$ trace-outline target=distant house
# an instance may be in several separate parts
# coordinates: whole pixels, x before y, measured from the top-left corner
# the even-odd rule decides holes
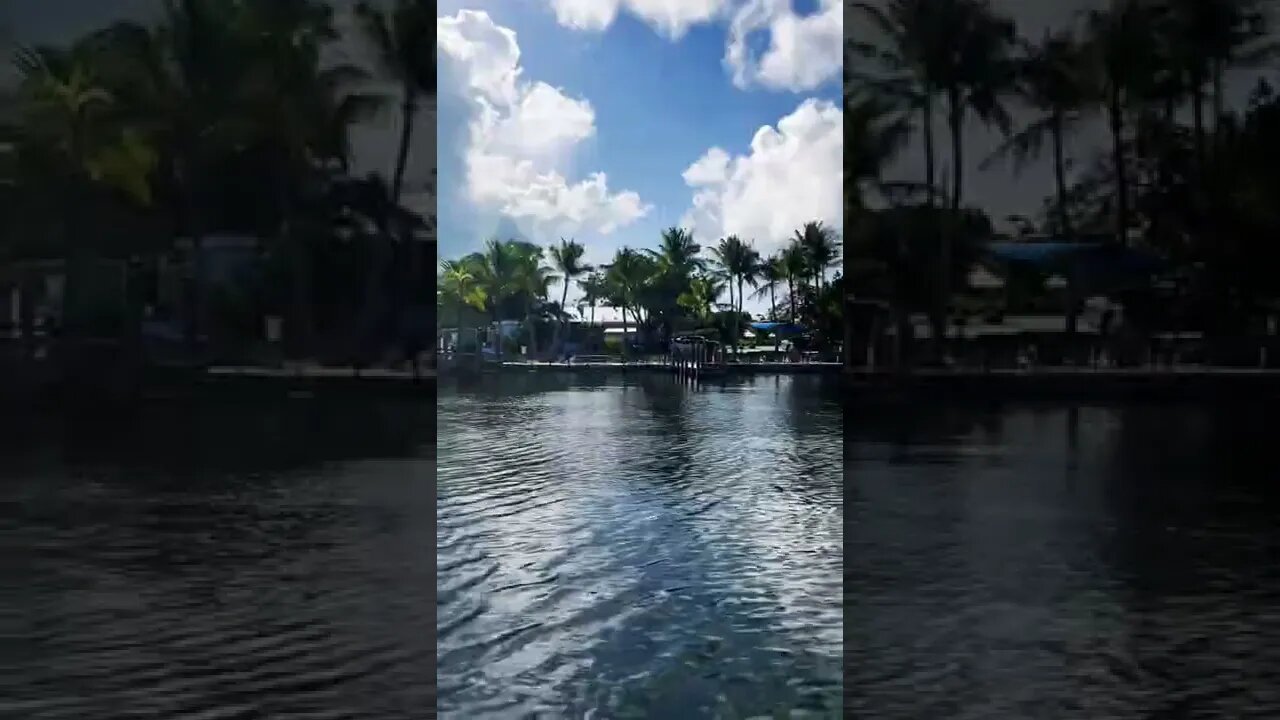
[[[211,235],[202,239],[199,249],[199,265],[202,277],[198,279],[205,288],[217,287],[243,280],[256,267],[260,257],[260,240],[254,236],[232,235]],[[189,238],[180,238],[174,242],[173,252],[159,259],[159,300],[161,305],[167,307],[182,307],[185,301],[183,294],[186,280],[193,277],[196,266],[195,243]]]
[[[156,259],[156,283],[151,312],[153,319],[152,326],[168,325],[171,332],[178,332],[192,312],[198,312],[190,304],[196,299],[191,294],[193,279],[202,291],[198,295],[206,304],[197,314],[207,315],[210,296],[219,288],[245,288],[253,282],[261,268],[260,240],[254,236],[223,234],[204,236],[200,244],[197,258],[195,245],[190,238],[179,238],[174,242],[172,250]],[[200,278],[194,277],[199,266]]]
[[[129,289],[129,271],[126,261],[106,258],[96,258],[81,266],[82,272],[72,294],[68,292],[66,261],[59,259],[28,259],[7,264],[0,273],[0,315],[6,336],[18,337],[22,321],[22,289],[24,282],[30,292],[31,316],[35,333],[39,335],[72,323],[97,331],[105,331],[109,325],[116,326],[124,319]]]
[[[22,283],[25,278],[31,288],[32,318],[37,333],[43,333],[47,328],[61,324],[63,312],[65,281],[66,277],[64,261],[57,259],[35,259],[19,261],[6,265],[0,277],[0,315],[3,319],[5,337],[19,337],[22,318]]]

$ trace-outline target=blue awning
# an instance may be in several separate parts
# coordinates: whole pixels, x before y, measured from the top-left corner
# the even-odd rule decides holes
[[[802,326],[797,324],[774,322],[757,322],[750,325],[752,329],[768,333],[776,333],[780,335],[795,335],[802,334],[807,330]]]
[[[1100,247],[1100,244],[1085,244],[1054,242],[1005,242],[989,244],[988,249],[993,256],[1000,260],[1011,262],[1020,262],[1045,266],[1063,261]]]
[[[1006,243],[989,244],[988,251],[996,260],[1031,265],[1043,271],[1058,272],[1073,272],[1085,279],[1115,279],[1127,277],[1148,276],[1165,269],[1165,262],[1153,253],[1141,249],[1121,246],[1111,243],[1080,243],[1044,242]]]

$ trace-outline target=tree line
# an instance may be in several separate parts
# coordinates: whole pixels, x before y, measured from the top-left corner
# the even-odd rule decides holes
[[[319,335],[372,341],[385,332],[403,306],[428,303],[427,245],[422,241],[434,220],[405,208],[407,166],[414,142],[414,120],[423,101],[436,93],[434,4],[419,0],[357,4],[345,37],[332,5],[314,0],[164,0],[154,22],[120,21],[59,46],[18,47],[11,58],[17,81],[0,94],[0,262],[55,258],[66,261],[68,308],[77,288],[90,284],[87,258],[131,259],[145,266],[172,249],[175,238],[190,238],[197,248],[211,234],[244,234],[262,239],[263,276],[240,297],[196,298],[192,306],[222,308],[227,323],[248,322],[266,312],[286,314],[286,331],[300,352],[310,352]],[[398,116],[401,128],[394,168],[360,177],[352,172],[352,128],[386,112]],[[341,50],[357,45],[368,49],[374,61],[367,67],[349,61]],[[192,312],[186,319],[189,339],[214,328],[199,328],[206,315]],[[143,287],[153,267],[143,267],[134,285]],[[64,331],[73,333],[75,320],[67,316]],[[201,283],[191,283],[189,293],[201,293]]]
[[[883,297],[900,312],[928,312],[938,338],[991,223],[979,209],[965,207],[965,127],[973,121],[998,130],[1003,142],[979,164],[984,172],[1006,162],[1016,174],[1045,155],[1053,167],[1053,187],[1042,208],[1020,219],[1036,232],[1066,240],[1102,236],[1119,245],[1139,245],[1159,252],[1177,268],[1195,272],[1195,312],[1217,332],[1239,332],[1238,320],[1280,296],[1280,285],[1264,268],[1276,254],[1267,236],[1280,229],[1280,218],[1267,198],[1280,181],[1274,133],[1279,104],[1267,80],[1276,54],[1269,3],[1262,0],[1113,0],[1105,8],[1079,13],[1070,24],[1029,38],[986,0],[884,0],[851,4],[858,20],[850,27],[845,69],[846,177],[851,288],[855,294]],[[1246,108],[1233,108],[1227,100],[1227,76],[1242,70],[1255,70],[1259,81]],[[889,166],[918,138],[920,176],[904,180],[888,177]],[[1106,128],[1108,143],[1091,157],[1072,142],[1091,119]],[[950,175],[939,179],[939,147],[949,145]],[[1020,126],[1013,121],[1015,107],[1030,119]]]
[[[608,263],[596,268],[584,261],[585,249],[579,241],[563,239],[548,248],[518,240],[490,240],[483,250],[458,259],[440,262],[440,322],[473,328],[502,320],[521,320],[530,330],[547,321],[554,323],[552,349],[560,344],[573,313],[567,305],[570,286],[575,282],[581,292],[575,314],[593,323],[597,306],[617,308],[625,328],[633,328],[657,348],[679,333],[703,331],[720,337],[736,351],[751,316],[743,310],[746,297],[769,300],[768,319],[802,324],[812,330],[815,345],[829,347],[840,337],[842,273],[829,276],[840,260],[841,241],[836,231],[820,222],[810,222],[799,228],[780,251],[763,257],[752,242],[731,234],[705,250],[687,229],[675,227],[662,231],[656,249],[620,248]],[[550,285],[560,282],[560,299],[551,298]],[[529,345],[541,348],[535,335]]]

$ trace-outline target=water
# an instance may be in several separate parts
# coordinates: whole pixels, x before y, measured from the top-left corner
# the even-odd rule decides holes
[[[1267,415],[1238,408],[1154,407],[941,411],[918,406],[901,412],[850,418],[845,448],[849,512],[846,588],[851,713],[859,717],[1012,718],[1280,718],[1280,505],[1275,487],[1280,468]]]
[[[14,418],[0,435],[0,719],[26,720],[100,718],[362,718],[424,718],[434,703],[433,517],[434,407],[425,405],[316,405],[205,408],[195,413],[154,407],[135,417],[84,418],[75,422],[39,417]]]
[[[0,718],[429,718],[437,666],[441,717],[751,717],[785,706],[828,717],[839,698],[843,634],[850,716],[881,718],[1280,718],[1280,464],[1266,413],[1207,407],[869,409],[842,422],[835,392],[815,378],[772,378],[693,389],[657,377],[629,382],[521,376],[441,394],[440,407],[402,403],[207,408],[195,413],[153,408],[131,417],[64,419],[25,416],[0,422]]]
[[[694,388],[664,376],[588,380],[531,375],[506,378],[501,385],[441,394],[439,409],[439,693],[441,717],[472,718],[566,717],[621,718],[750,717],[785,708],[838,718],[841,699],[842,415],[837,393],[815,378],[766,378]]]

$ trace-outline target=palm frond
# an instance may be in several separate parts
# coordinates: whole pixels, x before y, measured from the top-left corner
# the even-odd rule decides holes
[[[1047,139],[1051,137],[1053,129],[1053,116],[1044,116],[1005,139],[978,167],[982,170],[987,170],[997,163],[1012,159],[1016,173],[1021,171],[1030,160],[1038,158]]]
[[[901,38],[900,26],[880,4],[859,1],[850,3],[847,6],[870,23],[873,28],[897,44]]]

